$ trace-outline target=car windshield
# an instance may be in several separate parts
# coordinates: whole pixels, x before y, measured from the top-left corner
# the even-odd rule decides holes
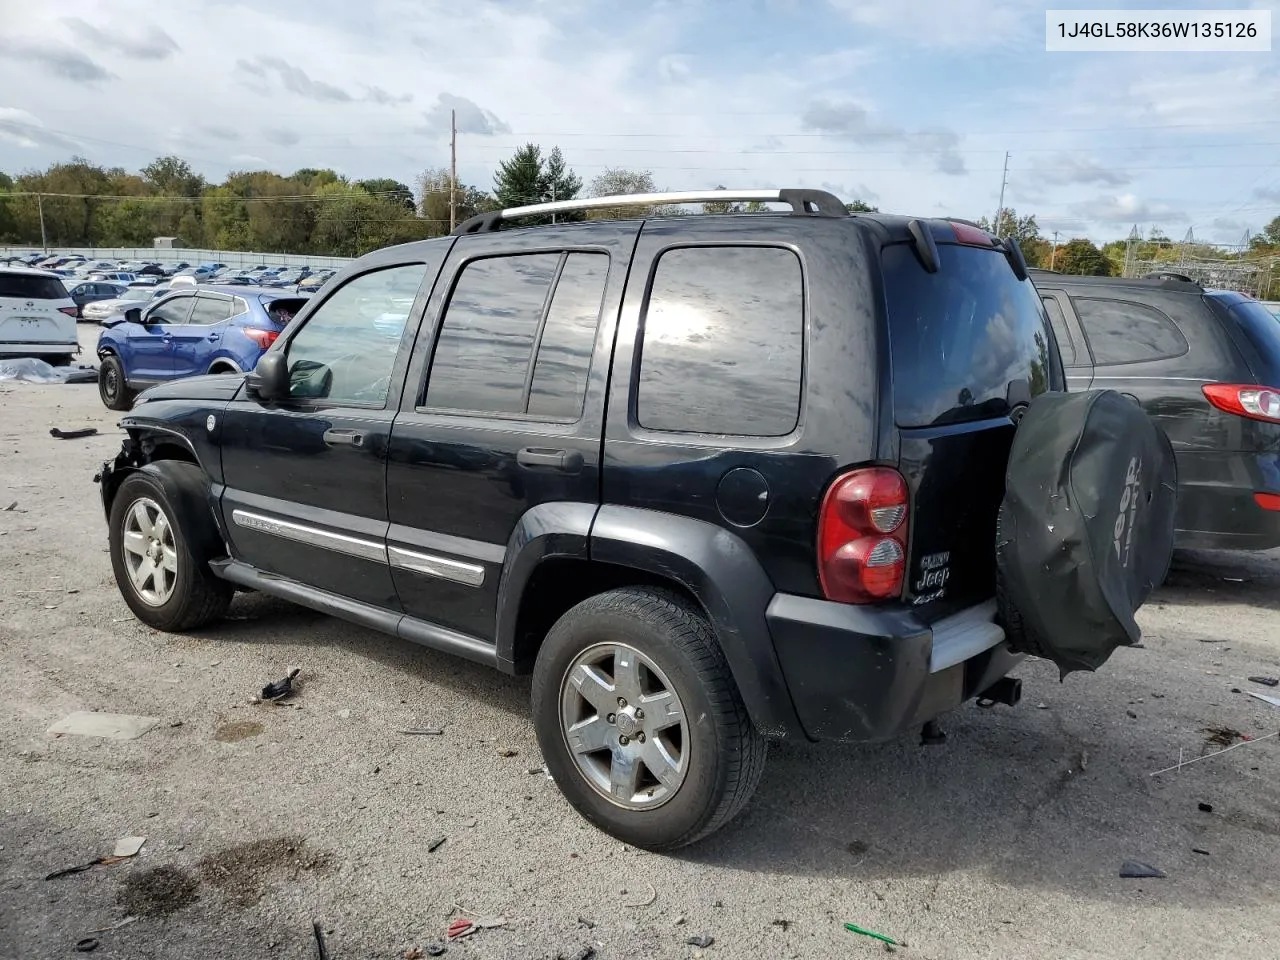
[[[134,301],[141,301],[150,300],[154,295],[155,291],[155,287],[143,286],[145,287],[130,288],[126,290],[120,295],[119,299]]]

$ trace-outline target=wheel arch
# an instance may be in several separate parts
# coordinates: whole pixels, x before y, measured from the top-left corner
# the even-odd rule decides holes
[[[733,533],[710,523],[669,514],[614,505],[558,504],[534,508],[523,517],[511,541],[499,591],[496,638],[499,664],[512,673],[528,672],[546,633],[561,615],[584,598],[618,587],[643,585],[671,589],[700,611],[711,624],[756,729],[769,737],[804,737],[767,628],[765,613],[775,588],[747,545]]]

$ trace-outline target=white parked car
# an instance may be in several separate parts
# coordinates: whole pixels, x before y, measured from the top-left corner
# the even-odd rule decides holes
[[[130,286],[123,291],[120,297],[88,303],[82,309],[82,316],[85,321],[100,323],[115,316],[121,315],[127,310],[133,307],[141,307],[159,296],[169,288],[166,283],[163,290],[157,285]]]
[[[14,267],[0,267],[0,357],[37,357],[53,364],[66,363],[79,351],[76,322],[77,308],[61,278],[47,271]]]

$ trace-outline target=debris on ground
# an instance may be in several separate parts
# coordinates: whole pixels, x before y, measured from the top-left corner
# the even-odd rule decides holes
[[[1177,764],[1154,772],[1148,775],[1153,777],[1178,770],[1185,766],[1218,756],[1244,746],[1258,743],[1280,736],[1280,730],[1257,738],[1249,738],[1242,735],[1242,741],[1219,751],[1184,761],[1180,759]]]
[[[502,758],[512,758],[519,755],[519,751],[511,748],[502,748],[497,751],[497,755]]]
[[[406,949],[402,955],[403,960],[421,960],[425,955],[422,949],[416,946]]]
[[[1280,679],[1268,676],[1250,676],[1248,681],[1271,687],[1275,687],[1280,685]]]
[[[42,360],[31,358],[11,358],[0,361],[0,381],[22,381],[40,384],[53,384],[97,382],[98,376],[97,368],[81,365],[55,367]]]
[[[448,940],[453,941],[473,934],[479,929],[472,920],[463,917],[459,917],[450,922],[446,930],[446,935]]]
[[[441,728],[412,728],[400,730],[400,733],[404,735],[419,736],[442,736],[445,731]]]
[[[715,941],[713,937],[706,935],[689,936],[685,942],[688,945],[704,949],[708,948],[713,945]]]
[[[1119,877],[1133,879],[1148,878],[1161,879],[1166,878],[1166,874],[1154,866],[1139,861],[1129,860],[1123,863],[1119,872]]]
[[[1207,850],[1199,848],[1191,848],[1191,852],[1195,854],[1206,856],[1210,856],[1210,852]]]
[[[442,835],[432,840],[427,846],[427,852],[434,852],[442,846],[446,842],[447,837]]]
[[[260,694],[260,698],[265,701],[276,701],[293,694],[293,680],[300,672],[300,668],[295,667],[282,679],[265,685]]]
[[[328,960],[328,952],[323,931],[322,926],[318,921],[313,921],[313,932],[316,943],[318,960]]]
[[[1256,699],[1276,707],[1280,707],[1280,698],[1256,692],[1249,691],[1249,696]]]
[[[792,921],[787,919],[774,919],[771,925],[773,926],[780,927],[784,933],[788,931]]]
[[[124,861],[130,858],[123,856],[104,856],[86,863],[55,871],[45,876],[46,881],[85,872],[96,866],[110,866]]]
[[[851,932],[878,940],[888,945],[897,946],[905,946],[905,944],[883,934],[846,922],[843,927]]]
[[[4,512],[12,512],[16,510],[18,506],[18,501],[15,500],[5,507]]]
[[[58,428],[51,428],[49,432],[51,437],[67,440],[84,438],[97,435],[98,429],[90,427],[65,431]]]
[[[1244,735],[1235,729],[1223,726],[1204,728],[1203,732],[1207,735],[1205,741],[1205,745],[1216,745],[1222,747],[1228,747],[1240,740],[1245,739]]]
[[[80,952],[91,952],[96,949],[100,944],[99,940],[95,938],[90,937],[79,940],[74,947],[75,951]]]
[[[160,718],[142,716],[102,713],[87,711],[76,711],[54,724],[46,732],[52,735],[68,735],[91,736],[122,740],[130,740],[139,738],[160,723]]]
[[[198,897],[198,882],[184,870],[173,866],[159,866],[135,873],[131,873],[125,877],[118,896],[119,904],[131,915],[154,917],[170,915],[194,903]]]
[[[1130,719],[1138,719],[1138,714],[1131,709],[1125,711],[1127,715]]]
[[[146,837],[124,837],[117,841],[116,845],[113,852],[113,857],[126,858],[134,856],[141,850],[146,841]]]
[[[557,960],[592,960],[596,955],[595,947],[585,946],[572,953],[557,953]]]
[[[443,943],[437,942],[431,942],[425,948],[426,955],[434,957],[441,956],[447,952],[447,948]]]
[[[1212,804],[1205,802],[1200,802],[1198,805],[1198,811],[1206,813],[1212,813],[1214,809]]]
[[[657,900],[657,892],[655,887],[651,884],[645,884],[648,886],[650,895],[647,899],[639,901],[623,903],[622,905],[628,907],[643,907],[652,905]],[[623,894],[627,893],[624,889]]]
[[[90,934],[94,934],[112,932],[132,923],[139,919],[135,916],[128,916],[119,921],[106,927],[89,931]]]
[[[577,919],[578,924],[588,930],[594,929],[596,925],[593,921],[580,916]]]

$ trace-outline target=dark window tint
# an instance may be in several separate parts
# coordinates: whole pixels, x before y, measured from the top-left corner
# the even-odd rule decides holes
[[[1089,341],[1095,362],[1100,365],[1133,363],[1181,356],[1187,352],[1188,345],[1177,325],[1165,314],[1149,306],[1131,301],[1078,298],[1073,298],[1073,304]]]
[[[581,415],[609,263],[608,257],[601,254],[574,253],[568,256],[557,282],[537,350],[530,386],[527,411],[531,415],[551,419],[575,419]]]
[[[173,297],[173,298],[163,301],[150,309],[146,319],[148,324],[185,324],[194,299],[191,295]]]
[[[661,256],[656,267],[643,321],[643,339],[637,401],[638,422],[646,429],[740,436],[783,436],[798,424],[803,362],[804,302],[801,266],[796,254],[780,248],[704,247],[668,250]]]
[[[1057,300],[1051,297],[1043,297],[1043,302],[1058,344],[1064,366],[1073,366],[1077,364],[1077,353],[1061,307]]]
[[[56,278],[33,275],[0,272],[0,297],[36,300],[53,300],[66,299],[68,294],[61,280]]]
[[[1052,382],[1048,321],[1043,302],[1030,281],[1018,281],[1007,259],[997,251],[950,244],[939,245],[939,269],[933,274],[924,270],[909,244],[895,244],[884,249],[883,266],[889,322],[895,418],[900,426],[919,426],[996,417],[1008,413],[1009,384],[1023,380],[1033,397],[1047,390]]]
[[[412,264],[365,273],[347,282],[324,301],[290,341],[287,350],[291,397],[327,400],[331,402],[383,406],[387,399],[391,375],[404,330],[427,267],[421,264]]]
[[[552,253],[491,258],[474,261],[464,266],[446,309],[430,372],[426,398],[427,407],[494,413],[524,413],[526,375],[541,317],[561,255]]]
[[[1259,368],[1253,371],[1259,382],[1266,385],[1280,387],[1280,315],[1274,314],[1258,301],[1242,301],[1229,307],[1228,313],[1244,334],[1258,355],[1252,364]]]
[[[194,325],[205,325],[214,324],[227,319],[229,312],[230,300],[201,296],[196,299],[195,305],[187,322]]]

